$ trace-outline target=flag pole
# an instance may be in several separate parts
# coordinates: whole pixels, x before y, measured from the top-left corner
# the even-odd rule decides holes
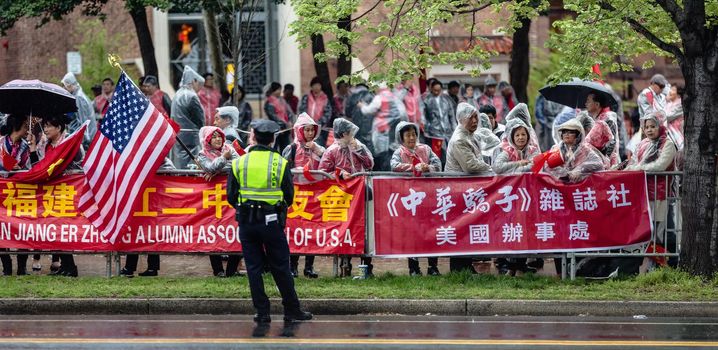
[[[186,144],[181,140],[177,134],[175,136],[175,141],[179,143],[183,150],[190,156],[193,161],[198,167],[200,169],[206,173],[208,173],[207,171],[198,160]],[[126,74],[120,63],[120,57],[116,54],[109,53],[107,57],[109,64],[114,67],[120,70],[121,72]],[[132,83],[134,86],[134,82],[130,80]]]

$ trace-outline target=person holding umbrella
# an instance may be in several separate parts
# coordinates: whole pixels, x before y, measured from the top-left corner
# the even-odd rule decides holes
[[[94,110],[90,101],[83,91],[74,74],[70,72],[68,72],[61,81],[66,90],[74,96],[77,107],[76,117],[71,120],[68,126],[68,132],[71,133],[79,129],[85,121],[90,121],[84,136],[83,144],[83,148],[87,149],[92,141],[97,130],[97,125],[94,116]]]
[[[0,154],[2,157],[0,164],[0,171],[28,170],[30,164],[29,160],[30,150],[28,143],[25,139],[28,133],[28,124],[26,118],[20,115],[12,114],[7,117],[6,122],[0,129]],[[12,275],[12,262],[9,254],[0,254],[0,258],[3,268],[3,275],[7,276]],[[27,274],[26,268],[28,256],[23,254],[16,255],[17,263],[17,274],[18,276]],[[0,249],[4,252],[8,249]]]

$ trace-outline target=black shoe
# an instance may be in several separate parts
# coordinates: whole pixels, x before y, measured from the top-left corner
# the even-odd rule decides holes
[[[308,267],[310,268],[305,268],[303,271],[303,273],[305,277],[315,279],[313,278],[318,278],[319,276],[313,269],[313,267]]]
[[[53,275],[57,274],[57,273],[60,269],[60,267],[52,264],[50,266],[50,271],[49,275]]]
[[[373,264],[368,264],[367,266],[367,270],[366,277],[368,278],[372,278],[374,277],[373,270]]]
[[[527,266],[533,268],[538,269],[542,269],[544,265],[544,260],[540,258],[535,259],[527,263]]]
[[[300,311],[293,313],[284,315],[284,321],[287,322],[293,322],[310,320],[313,318],[313,314],[309,312],[305,311]]]
[[[145,277],[151,277],[158,276],[158,271],[156,270],[148,270],[150,269],[138,274],[138,276]]]
[[[26,270],[18,270],[16,274],[17,276],[21,276],[28,275]]]
[[[134,276],[134,271],[131,271],[125,268],[122,268],[120,272],[120,276],[122,276],[128,278],[133,278]]]
[[[296,268],[291,268],[291,274],[293,278],[298,278],[299,274],[298,276],[298,269]]]
[[[231,273],[226,273],[227,277],[243,277],[246,275],[238,271],[235,272]]]
[[[511,271],[508,266],[502,266],[504,265],[497,267],[498,273],[500,275],[509,275]]]
[[[75,267],[69,268],[61,268],[62,273],[61,274],[62,276],[67,277],[78,277],[78,271],[76,265]]]
[[[253,317],[254,322],[259,323],[271,323],[271,318],[269,314],[255,314],[254,319]]]
[[[427,270],[427,275],[432,276],[439,276],[441,275],[439,271],[438,267],[434,266],[430,266]]]
[[[348,264],[341,267],[341,277],[351,277],[352,275],[352,264]]]
[[[220,278],[224,278],[228,276],[226,276],[224,271],[220,271],[220,272],[215,273],[214,276]]]

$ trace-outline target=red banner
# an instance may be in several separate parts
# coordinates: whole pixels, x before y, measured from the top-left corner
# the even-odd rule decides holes
[[[103,239],[82,214],[76,211],[82,189],[84,175],[63,176],[46,183],[28,184],[15,182],[10,179],[0,179],[0,248],[70,251],[77,251],[226,252],[242,251],[234,210],[226,201],[226,176],[218,177],[209,182],[199,177],[169,176],[156,176],[134,205],[125,233],[120,235],[114,245]],[[296,195],[295,202],[289,210],[286,230],[291,253],[331,254],[362,254],[364,249],[364,224],[365,206],[363,177],[344,184],[326,181],[309,185],[295,186]]]
[[[375,256],[441,256],[482,254],[527,253],[594,250],[626,246],[648,241],[651,234],[650,216],[644,172],[604,172],[595,174],[578,184],[565,184],[545,175],[533,175],[457,178],[374,178],[374,224]]]

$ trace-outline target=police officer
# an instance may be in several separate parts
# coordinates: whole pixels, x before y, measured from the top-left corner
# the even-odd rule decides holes
[[[287,202],[292,202],[294,193],[292,176],[287,166],[287,161],[271,148],[275,132],[279,131],[278,123],[268,120],[256,120],[250,125],[254,129],[253,136],[256,143],[249,152],[232,162],[232,174],[228,177],[227,194],[228,201],[236,210],[236,218],[239,223],[239,233],[245,259],[253,304],[256,311],[254,321],[258,323],[270,323],[270,303],[264,289],[262,274],[264,266],[263,257],[266,255],[274,280],[281,294],[284,308],[284,322],[308,320],[312,318],[312,314],[301,310],[289,264],[290,254],[284,230],[286,220]]]

